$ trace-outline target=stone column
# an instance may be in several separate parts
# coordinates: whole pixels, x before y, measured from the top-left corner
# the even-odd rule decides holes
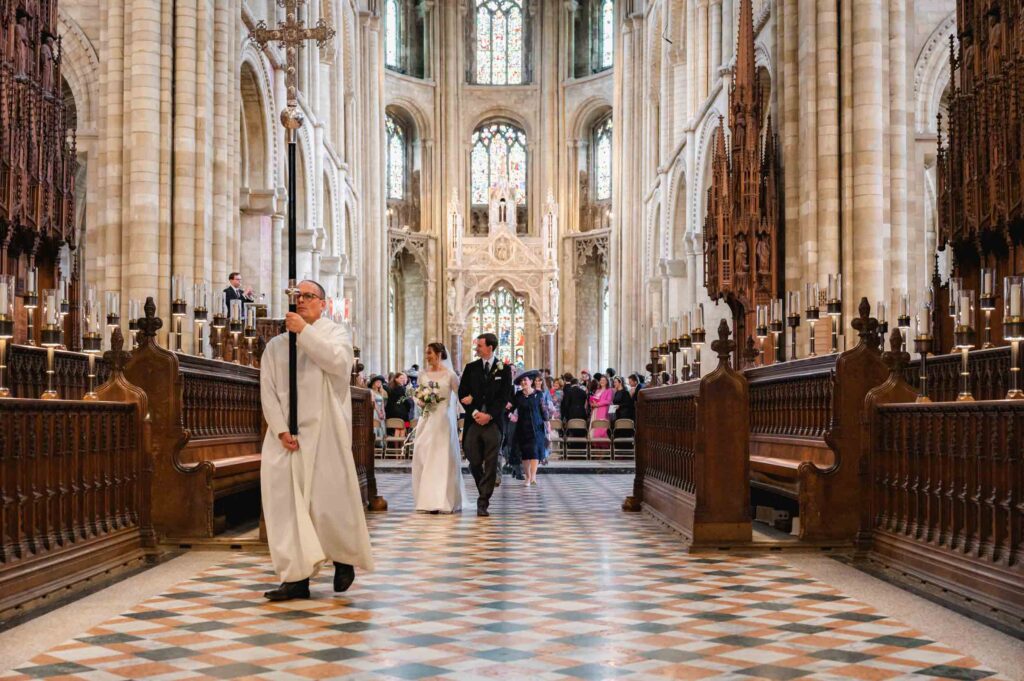
[[[697,0],[697,26],[698,30],[696,42],[697,56],[698,88],[697,108],[708,98],[710,84],[709,45],[707,39],[709,27],[709,0]]]
[[[891,0],[888,4],[890,21],[888,52],[890,77],[890,119],[888,129],[889,138],[890,198],[891,245],[888,249],[890,256],[890,286],[906,291],[910,283],[908,274],[909,264],[918,258],[912,257],[909,247],[910,230],[908,204],[909,180],[910,120],[907,63],[908,0]],[[887,289],[885,295],[890,295]]]
[[[558,375],[559,367],[555,365],[557,361],[556,348],[556,338],[557,324],[551,323],[542,323],[539,328],[540,332],[541,352],[540,368],[547,368],[551,370],[553,376]]]
[[[383,157],[382,127],[379,123],[383,118],[383,73],[381,67],[383,48],[380,39],[380,18],[373,13],[364,11],[360,15],[364,62],[365,86],[362,99],[364,128],[361,142],[357,143],[361,149],[364,160],[362,182],[364,199],[362,221],[366,247],[364,254],[367,263],[387,263],[387,237],[381,222],[386,203],[380,179],[383,175]],[[364,269],[363,284],[359,292],[366,303],[359,307],[364,314],[364,358],[368,366],[385,366],[388,346],[387,303],[388,275],[387,266],[371,265]]]
[[[272,241],[273,217],[277,211],[276,193],[271,190],[242,190],[239,199],[239,208],[241,215],[241,232],[240,236],[242,257],[237,266],[246,284],[252,286],[257,293],[266,293],[271,300],[273,291],[272,271],[273,267],[271,260],[274,254],[264,246]]]
[[[721,65],[729,64],[735,54],[736,42],[735,32],[736,26],[736,17],[734,0],[723,0],[721,7],[722,43],[722,52]]]
[[[287,310],[287,303],[284,291],[288,284],[287,280],[285,243],[284,234],[286,226],[286,215],[276,211],[271,217],[271,241],[272,245],[271,264],[271,289],[269,297],[271,304],[270,315],[282,318]]]
[[[710,12],[711,38],[711,53],[709,82],[714,83],[718,75],[718,72],[723,62],[723,9],[722,0],[711,0]]]
[[[457,371],[461,371],[465,364],[463,354],[463,338],[467,327],[463,322],[450,319],[448,321],[449,340],[448,347],[452,358],[453,366],[455,366]]]
[[[843,283],[844,319],[852,319],[861,295],[872,301],[878,300],[882,294],[884,277],[884,248],[881,225],[884,219],[884,111],[883,84],[880,78],[883,67],[883,6],[879,3],[864,3],[852,8],[852,81],[851,104],[852,146],[847,152],[852,155],[852,208],[850,219],[844,223]]]

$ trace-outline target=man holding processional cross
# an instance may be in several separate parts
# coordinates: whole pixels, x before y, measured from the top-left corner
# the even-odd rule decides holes
[[[346,591],[353,582],[355,568],[373,570],[369,538],[352,449],[352,418],[349,383],[354,356],[350,331],[322,316],[326,307],[324,287],[309,279],[296,284],[296,133],[304,118],[297,101],[297,49],[306,40],[316,40],[321,47],[335,34],[321,19],[316,28],[304,28],[298,18],[298,10],[305,0],[277,0],[285,11],[285,20],[272,31],[261,21],[252,32],[252,40],[262,46],[275,41],[285,47],[287,105],[280,115],[288,140],[288,246],[289,310],[285,320],[287,339],[281,334],[269,342],[263,355],[261,371],[261,400],[268,429],[262,448],[261,491],[271,558],[282,585],[263,594],[273,602],[310,597],[309,581],[328,559],[335,564],[334,591]],[[297,404],[300,388],[303,400],[302,412]]]

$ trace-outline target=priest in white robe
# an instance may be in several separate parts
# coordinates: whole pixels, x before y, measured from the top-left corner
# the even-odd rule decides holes
[[[352,448],[352,417],[350,397],[350,374],[353,363],[352,341],[347,329],[322,316],[326,306],[324,289],[314,281],[302,281],[296,312],[286,314],[285,328],[297,334],[298,434],[292,437],[288,428],[289,400],[288,335],[283,333],[269,341],[261,361],[261,400],[268,427],[262,449],[261,492],[269,546],[273,565],[283,584],[264,595],[274,601],[309,597],[309,581],[328,560],[335,565],[334,590],[345,591],[353,582],[355,568],[373,570],[370,544]]]

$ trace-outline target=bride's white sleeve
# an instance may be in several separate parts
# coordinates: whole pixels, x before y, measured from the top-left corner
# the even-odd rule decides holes
[[[451,383],[451,390],[457,397],[459,389],[460,381],[458,376],[453,370],[449,369],[449,375]]]

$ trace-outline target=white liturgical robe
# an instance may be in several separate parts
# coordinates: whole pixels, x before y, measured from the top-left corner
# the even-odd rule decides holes
[[[370,542],[352,449],[352,414],[350,398],[350,375],[354,354],[348,330],[323,317],[307,327],[297,336],[298,436],[299,449],[292,453],[284,448],[277,435],[288,430],[289,387],[288,374],[288,336],[284,333],[272,339],[264,350],[261,367],[261,400],[268,427],[262,450],[261,475],[262,501],[272,562],[282,581],[291,582],[314,576],[325,561],[344,563],[366,570],[373,570]]]

